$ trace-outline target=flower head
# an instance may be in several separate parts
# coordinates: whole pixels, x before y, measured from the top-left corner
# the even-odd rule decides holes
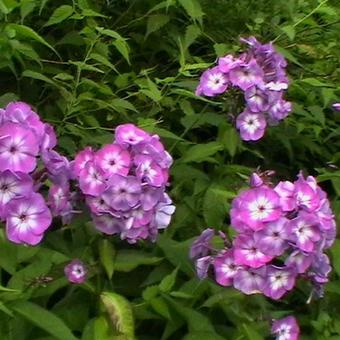
[[[65,266],[64,271],[65,275],[69,282],[76,284],[81,284],[86,281],[87,273],[87,269],[82,261],[77,259],[73,259],[69,264]]]
[[[274,335],[276,336],[276,340],[298,340],[300,331],[298,324],[296,320],[293,316],[289,316],[282,319],[276,320],[273,322],[271,330]]]

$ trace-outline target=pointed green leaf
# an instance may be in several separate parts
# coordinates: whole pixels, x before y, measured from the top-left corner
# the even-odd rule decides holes
[[[53,13],[46,24],[43,26],[48,26],[56,24],[61,22],[65,20],[73,14],[73,10],[72,6],[68,5],[63,5],[59,7],[53,12]]]
[[[56,338],[62,340],[77,340],[77,338],[73,335],[71,331],[61,319],[51,312],[31,302],[27,301],[17,301],[10,306],[11,309],[24,318],[50,334]]]
[[[112,244],[109,240],[105,239],[101,241],[99,245],[99,249],[100,259],[103,266],[109,279],[111,279],[113,274],[114,268],[114,264],[115,250]]]

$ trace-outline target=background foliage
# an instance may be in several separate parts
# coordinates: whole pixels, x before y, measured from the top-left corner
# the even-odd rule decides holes
[[[262,339],[269,336],[269,320],[291,313],[299,319],[304,339],[340,339],[340,241],[336,242],[331,252],[334,271],[324,299],[306,304],[311,288],[301,284],[299,290],[289,294],[282,302],[272,302],[260,296],[245,296],[231,288],[221,288],[209,280],[199,281],[188,258],[188,248],[194,236],[207,226],[228,231],[228,211],[231,200],[246,183],[247,176],[257,167],[275,170],[279,178],[293,179],[300,168],[317,177],[331,197],[336,215],[340,213],[340,117],[330,109],[330,104],[340,99],[339,43],[340,39],[340,1],[294,0],[213,0],[72,0],[0,0],[0,106],[14,99],[26,101],[35,107],[43,118],[54,125],[58,133],[60,151],[69,156],[86,145],[101,145],[112,140],[113,127],[124,122],[133,122],[145,129],[158,133],[174,157],[170,193],[177,207],[172,224],[159,238],[155,245],[146,243],[131,247],[114,238],[106,238],[96,233],[85,215],[77,217],[70,226],[62,227],[57,220],[41,246],[32,248],[10,244],[1,231],[0,238],[0,339],[7,339],[124,339],[146,339]],[[288,60],[291,80],[288,97],[294,104],[294,110],[288,119],[277,127],[269,129],[264,139],[257,143],[242,143],[232,125],[233,113],[237,112],[231,97],[211,100],[195,97],[193,93],[201,71],[214,62],[217,56],[240,50],[239,36],[256,35],[262,42],[274,40],[277,48]],[[90,277],[86,285],[70,286],[63,274],[64,263],[77,256],[90,264]],[[129,318],[131,307],[135,318],[135,324]]]

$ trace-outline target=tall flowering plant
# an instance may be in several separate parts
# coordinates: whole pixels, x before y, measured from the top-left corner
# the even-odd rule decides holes
[[[314,177],[310,176],[305,178],[301,172],[295,182],[282,181],[273,186],[269,181],[264,181],[259,175],[253,174],[250,182],[252,188],[242,191],[233,201],[230,213],[231,219],[231,226],[236,232],[236,236],[230,243],[222,232],[218,235],[226,242],[223,250],[215,250],[211,243],[215,233],[213,229],[206,229],[192,245],[190,255],[196,262],[197,273],[200,278],[207,277],[210,264],[213,268],[213,276],[217,283],[223,286],[232,286],[246,294],[260,293],[272,299],[277,300],[281,298],[295,287],[299,278],[309,281],[312,286],[312,295],[320,297],[323,293],[323,286],[328,280],[328,276],[331,270],[329,259],[325,252],[333,243],[336,235],[336,226],[333,214],[326,194],[318,185]]]
[[[258,140],[263,137],[267,125],[276,125],[288,115],[291,110],[291,103],[284,99],[284,94],[288,87],[288,78],[285,69],[287,64],[283,56],[276,51],[272,43],[262,44],[253,37],[240,40],[248,45],[248,50],[237,56],[227,55],[218,59],[217,65],[205,71],[201,76],[199,84],[196,90],[196,95],[203,95],[211,97],[223,94],[233,88],[243,97],[242,101],[245,107],[242,112],[237,114],[236,122],[236,126],[240,133],[241,138],[246,141],[253,141]]]

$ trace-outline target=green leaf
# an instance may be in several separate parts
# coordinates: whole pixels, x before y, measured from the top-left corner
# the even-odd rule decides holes
[[[244,324],[242,325],[243,327],[248,340],[262,340],[264,339],[262,334],[258,333],[258,331],[250,324]]]
[[[57,55],[59,56],[58,52],[42,37],[30,27],[23,25],[16,24],[12,23],[12,24],[7,25],[7,28],[15,30],[16,34],[27,39],[32,39],[44,45],[50,49]]]
[[[191,147],[186,151],[181,160],[181,161],[185,163],[192,162],[201,162],[205,161],[209,157],[214,155],[219,151],[223,149],[223,147],[220,143],[216,142],[208,142],[210,143],[203,144],[199,144]]]
[[[288,26],[281,27],[281,29],[288,37],[291,41],[293,41],[296,33],[295,27],[291,25],[286,25]]]
[[[221,340],[225,339],[225,338],[215,333],[211,332],[208,332],[203,331],[199,332],[191,332],[185,336],[184,336],[182,340],[195,340],[199,339],[210,340]]]
[[[203,214],[205,221],[208,226],[215,226],[219,228],[221,227],[223,222],[227,215],[229,206],[228,199],[234,198],[235,194],[215,185],[211,185],[206,192],[204,197],[203,204]]]
[[[145,37],[146,38],[152,33],[158,30],[162,27],[166,25],[169,21],[170,19],[168,15],[158,14],[154,14],[156,15],[152,15],[148,18],[147,25],[147,29]]]
[[[100,296],[101,301],[103,304],[111,322],[111,324],[115,330],[116,330],[122,335],[126,336],[127,340],[134,339],[134,322],[132,310],[130,303],[122,296],[115,293],[109,292],[103,292]]]
[[[129,65],[132,63],[130,63],[129,54],[129,50],[130,52],[129,46],[124,39],[117,39],[112,43],[121,55],[122,55]]]
[[[29,70],[25,70],[22,74],[23,77],[31,78],[33,79],[40,80],[49,84],[54,85],[52,86],[56,86],[58,85],[49,78],[44,75],[44,74]]]
[[[300,81],[315,87],[333,87],[333,85],[322,82],[316,78],[303,78],[305,79],[301,79]]]
[[[114,270],[123,272],[127,272],[131,271],[137,267],[141,265],[157,265],[163,258],[154,256],[149,253],[145,253],[140,251],[134,250],[118,250],[114,263]]]
[[[35,8],[37,4],[36,0],[21,0],[20,7],[21,20],[23,21],[27,15],[31,13]]]
[[[184,48],[186,49],[199,37],[201,33],[201,29],[196,25],[189,25],[186,29],[184,40]]]
[[[50,26],[61,22],[65,20],[73,14],[73,10],[72,6],[68,5],[63,5],[59,7],[53,12],[53,13],[46,24],[43,26]]]
[[[44,330],[56,338],[62,340],[76,340],[77,338],[73,335],[71,331],[65,324],[61,319],[51,312],[31,302],[27,301],[17,301],[10,305],[10,308],[16,312],[16,313],[37,326],[38,327]]]
[[[99,243],[99,253],[101,262],[104,268],[109,279],[111,279],[113,274],[114,268],[114,264],[115,250],[113,246],[109,240],[105,239]]]
[[[90,58],[97,61],[98,62],[110,68],[116,72],[117,74],[118,72],[116,68],[108,59],[101,55],[97,53],[91,53]]]
[[[202,19],[204,13],[203,12],[200,4],[198,0],[179,0],[180,5],[184,8],[187,13],[193,20],[197,20],[198,21],[201,23]]]
[[[178,266],[172,273],[168,275],[160,282],[159,287],[160,290],[165,293],[166,292],[170,292],[175,284],[178,271]]]
[[[335,271],[340,278],[340,240],[336,239],[334,243],[330,249],[330,251],[332,255],[333,260],[333,264]]]
[[[171,319],[169,307],[165,301],[164,298],[160,297],[155,297],[149,301],[150,304],[154,310],[156,312],[162,316],[166,319],[170,320]]]

